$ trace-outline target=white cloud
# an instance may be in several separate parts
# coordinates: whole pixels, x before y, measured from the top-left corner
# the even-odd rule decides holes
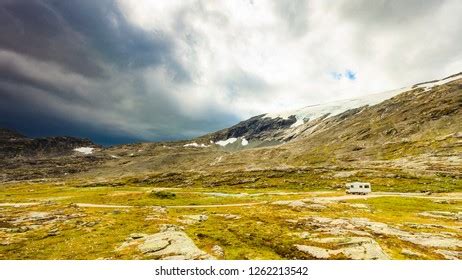
[[[395,1],[391,4],[380,1],[367,5],[360,1],[338,1],[333,4],[320,1],[282,3],[278,1],[215,1],[167,1],[137,1],[119,0],[130,20],[144,29],[168,32],[176,41],[178,56],[193,76],[193,83],[187,86],[184,96],[190,96],[193,102],[187,106],[202,108],[198,103],[216,100],[215,105],[230,108],[242,118],[269,111],[293,108],[392,89],[430,78],[436,78],[462,70],[462,50],[455,43],[462,21],[458,15],[462,11],[460,1],[445,1],[426,9],[421,1],[406,3]],[[354,82],[347,79],[334,80],[331,73],[335,71],[342,72],[349,68],[358,74]],[[248,88],[247,76],[259,81],[261,87]],[[380,8],[388,8],[396,14],[389,15],[381,13]],[[290,28],[297,28],[296,32],[289,34]],[[241,71],[245,75],[235,75]]]

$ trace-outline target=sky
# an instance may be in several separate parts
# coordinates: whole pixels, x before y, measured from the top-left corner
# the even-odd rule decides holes
[[[306,106],[382,92],[462,72],[462,0],[389,0],[347,0],[343,1],[265,0],[202,1],[198,0],[143,1],[139,0],[88,0],[70,1],[48,0],[0,0],[0,127],[12,128],[32,137],[59,135],[86,137],[105,145],[143,141],[157,141],[187,139],[221,129],[253,116],[269,112],[285,111]]]

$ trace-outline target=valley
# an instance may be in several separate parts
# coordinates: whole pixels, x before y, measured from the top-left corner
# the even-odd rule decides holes
[[[416,85],[371,98],[303,108],[298,111],[257,116],[231,127],[193,139],[173,142],[148,142],[102,147],[86,139],[63,137],[32,139],[10,130],[1,130],[0,138],[0,259],[462,259],[462,81],[460,73],[443,79]],[[345,185],[349,182],[370,182],[373,192],[366,195],[345,195]]]
[[[462,240],[462,180],[443,177],[433,178],[419,178],[403,174],[396,179],[384,173],[373,178],[373,193],[365,196],[345,195],[341,182],[369,179],[368,173],[346,177],[347,171],[307,170],[287,170],[283,171],[257,171],[226,174],[224,178],[219,174],[178,173],[169,175],[161,174],[147,178],[130,178],[90,183],[76,179],[67,181],[50,180],[3,184],[0,194],[0,237],[1,241],[0,259],[169,259],[174,258],[261,259],[460,259]],[[183,233],[198,248],[187,251],[157,251],[158,242],[146,243],[149,238],[163,232],[167,239],[177,232]],[[189,183],[182,186],[176,182],[178,178]]]

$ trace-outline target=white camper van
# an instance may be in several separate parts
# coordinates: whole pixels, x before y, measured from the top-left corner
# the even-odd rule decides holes
[[[347,183],[346,186],[346,193],[349,194],[354,194],[365,195],[371,192],[371,185],[370,183],[360,182],[353,182],[351,183]]]

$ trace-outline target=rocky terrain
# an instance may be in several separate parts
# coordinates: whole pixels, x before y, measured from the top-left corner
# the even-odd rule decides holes
[[[307,107],[295,111],[260,115],[223,130],[186,141],[132,144],[103,147],[96,145],[89,140],[69,137],[55,137],[31,139],[11,130],[0,129],[0,259],[462,259],[462,92],[462,76],[458,74],[450,77],[360,99]],[[344,184],[352,181],[371,182],[373,192],[366,196],[345,195]]]
[[[439,80],[420,83],[412,86],[381,93],[368,95],[359,98],[309,106],[298,110],[276,113],[265,114],[253,117],[236,125],[205,136],[215,142],[231,138],[244,138],[248,140],[271,141],[286,141],[296,138],[303,138],[321,130],[331,129],[335,125],[356,115],[364,116],[363,112],[371,107],[382,107],[377,112],[380,116],[379,120],[384,122],[383,126],[389,125],[389,117],[398,109],[409,114],[415,113],[414,117],[408,115],[406,119],[414,119],[421,111],[431,116],[431,120],[437,120],[443,115],[447,117],[456,112],[460,106],[460,86],[460,79],[462,79],[462,72]],[[417,104],[421,104],[422,98],[427,108],[412,108]],[[430,112],[430,106],[440,111]],[[388,133],[396,133],[392,127]],[[423,123],[429,120],[424,119],[417,122]],[[407,124],[398,120],[394,123]],[[452,106],[452,110],[448,107]]]
[[[79,148],[87,149],[100,149],[101,146],[94,144],[91,140],[72,137],[57,137],[35,138],[29,138],[13,130],[0,128],[0,167],[2,171],[0,174],[0,181],[18,180],[51,177],[60,177],[72,173],[83,171],[96,164],[100,161],[100,157],[87,153],[79,152]]]
[[[72,137],[59,137],[33,138],[28,138],[15,131],[7,129],[0,129],[0,159],[5,159],[13,157],[46,157],[63,156],[73,154],[74,149],[81,147],[92,147],[96,148],[100,146],[93,143],[91,140]]]

